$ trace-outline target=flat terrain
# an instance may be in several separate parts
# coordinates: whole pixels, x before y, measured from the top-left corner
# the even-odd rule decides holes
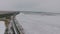
[[[17,14],[17,19],[21,25],[22,25],[24,29],[26,34],[60,34],[60,16],[48,16],[38,15],[26,14],[19,14],[18,16]]]
[[[38,15],[26,14],[22,14],[22,13],[16,16],[16,17],[18,21],[22,26],[24,28],[25,34],[60,34],[60,16],[51,16],[47,15],[49,16],[45,15]],[[4,23],[1,22],[0,25],[0,33],[3,34],[3,33],[5,29]],[[2,25],[1,26],[1,24],[2,24]]]

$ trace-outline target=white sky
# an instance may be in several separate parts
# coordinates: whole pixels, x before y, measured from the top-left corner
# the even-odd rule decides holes
[[[0,0],[0,10],[26,10],[39,11],[48,11],[53,12],[51,11],[55,12],[53,11],[57,12],[60,12],[60,0]]]

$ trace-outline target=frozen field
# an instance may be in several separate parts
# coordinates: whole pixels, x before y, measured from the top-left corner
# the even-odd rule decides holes
[[[17,19],[21,25],[22,25],[24,29],[26,34],[60,34],[60,16],[45,16],[39,15],[35,15],[27,14],[29,15],[25,14],[19,14],[17,17]]]
[[[20,15],[16,15],[18,16],[16,17],[19,22],[22,26],[24,28],[25,34],[60,34],[60,16],[48,16],[38,15],[26,14],[18,14]],[[5,29],[4,23],[2,21],[0,24],[0,34],[3,34]]]

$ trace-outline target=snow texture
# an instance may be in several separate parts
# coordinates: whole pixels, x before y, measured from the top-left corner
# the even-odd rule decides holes
[[[49,16],[37,15],[28,14],[24,14],[20,13],[22,14],[17,15],[17,19],[24,29],[25,33],[26,34],[60,34],[60,16]]]
[[[22,13],[16,16],[16,17],[18,21],[22,26],[24,29],[25,34],[60,34],[60,16],[48,16],[38,15],[26,14],[22,14]],[[5,26],[3,22],[1,22],[0,25],[0,34],[4,34]]]

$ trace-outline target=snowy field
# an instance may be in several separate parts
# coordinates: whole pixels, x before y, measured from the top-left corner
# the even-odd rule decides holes
[[[25,33],[26,34],[60,34],[60,16],[47,16],[37,15],[25,14],[19,14],[17,17],[17,19],[22,26],[23,26]]]
[[[25,34],[60,34],[60,16],[48,16],[38,15],[26,14],[20,14],[16,16],[16,17],[18,21],[22,26],[24,28]],[[5,26],[4,27],[4,22],[1,21],[0,26],[0,34],[4,34]]]

